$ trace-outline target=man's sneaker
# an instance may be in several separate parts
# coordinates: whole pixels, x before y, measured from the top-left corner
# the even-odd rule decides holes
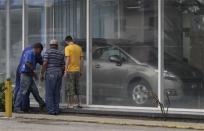
[[[81,105],[77,105],[77,106],[72,107],[75,109],[82,109],[82,106]]]

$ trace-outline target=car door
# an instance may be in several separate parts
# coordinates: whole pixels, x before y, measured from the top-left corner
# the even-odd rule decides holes
[[[117,91],[121,89],[122,89],[122,82],[126,76],[125,74],[127,74],[127,67],[125,63],[124,63],[120,65],[114,62],[110,62],[109,58],[111,57],[109,56],[119,56],[119,58],[121,53],[120,50],[118,48],[110,47],[104,47],[96,50],[93,54],[93,90],[95,94],[105,96],[114,96],[116,92]]]

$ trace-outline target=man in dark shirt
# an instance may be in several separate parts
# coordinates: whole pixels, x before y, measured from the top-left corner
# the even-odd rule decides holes
[[[39,104],[42,109],[45,105],[45,104],[42,98],[40,97],[39,92],[35,83],[33,79],[33,77],[36,78],[37,76],[35,72],[36,66],[36,56],[42,53],[43,47],[41,43],[36,43],[35,45],[34,43],[32,50],[26,50],[22,57],[22,63],[20,67],[20,75],[21,73],[20,80],[20,88],[16,97],[14,105],[14,112],[19,113],[21,113],[21,105],[23,98],[27,93],[29,91],[31,92],[36,100]]]
[[[63,53],[58,50],[58,41],[54,40],[51,40],[50,43],[50,49],[47,50],[44,55],[44,60],[43,67],[41,71],[41,80],[44,80],[44,72],[46,72],[45,75],[46,81],[45,79],[46,87],[46,94],[45,98],[47,110],[49,115],[55,115],[59,114],[59,110],[60,94],[62,79],[62,77],[64,73],[64,67],[65,63],[64,61],[64,57]]]

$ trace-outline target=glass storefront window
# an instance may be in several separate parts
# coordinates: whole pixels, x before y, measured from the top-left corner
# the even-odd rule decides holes
[[[158,23],[162,22],[162,41],[164,45],[164,54],[162,54],[164,63],[163,79],[164,87],[161,87],[164,95],[164,102],[167,107],[170,100],[170,108],[193,109],[202,109],[204,105],[201,100],[204,100],[203,85],[204,62],[203,45],[204,23],[204,2],[201,0],[164,0],[162,5],[162,21],[158,22],[158,0],[90,0],[90,34],[92,47],[88,47],[93,50],[87,51],[86,20],[86,0],[26,0],[26,13],[22,13],[23,4],[22,0],[12,0],[10,4],[10,71],[11,80],[15,82],[15,76],[16,70],[22,50],[24,46],[22,41],[26,41],[25,47],[29,46],[36,42],[41,42],[45,48],[49,48],[48,43],[51,39],[57,39],[60,43],[60,49],[63,53],[65,45],[64,39],[67,35],[71,35],[74,39],[76,43],[82,47],[85,59],[83,73],[80,82],[83,94],[82,98],[84,104],[89,97],[90,105],[142,107],[158,107],[154,99],[160,97],[162,101],[162,96],[158,96],[158,63],[159,59],[158,52]],[[0,82],[5,79],[6,69],[6,24],[6,0],[0,0],[0,74]],[[44,85],[40,81],[36,81],[40,91],[40,95],[44,96]],[[67,103],[67,97],[65,94],[63,82],[61,97],[62,103]],[[87,81],[86,76],[92,76],[90,87],[87,87]],[[92,74],[86,75],[87,71],[89,64],[92,66]],[[86,57],[90,54],[92,57],[88,66]],[[25,40],[21,40],[23,31],[25,36]],[[24,21],[25,23],[24,31],[22,25]],[[90,91],[88,97],[85,91]],[[40,71],[40,65],[37,70]]]
[[[30,45],[36,42],[42,42],[45,48],[49,48],[48,42],[52,39],[57,39],[60,43],[60,49],[63,53],[64,52],[65,44],[64,40],[67,35],[71,35],[74,39],[79,46],[81,43],[77,42],[83,39],[85,39],[86,34],[85,33],[86,25],[85,27],[86,17],[86,4],[84,0],[54,0],[50,1],[44,0],[45,1],[40,0],[32,1],[34,0],[29,0],[28,3],[28,38],[28,44]],[[69,97],[65,95],[64,85],[66,81],[63,81],[61,93],[61,102],[63,103],[67,103],[67,99]],[[44,88],[39,88],[39,93],[40,91],[41,96],[44,96]],[[40,81],[36,81],[40,87],[44,86]],[[86,99],[85,93],[82,97],[83,101],[84,104]],[[83,86],[84,93],[86,90],[86,86],[81,85]],[[86,71],[84,70],[83,76],[87,75],[86,74]],[[87,49],[83,47],[83,52]],[[38,71],[40,71],[40,67],[39,65]],[[86,84],[86,81],[81,82]],[[82,43],[85,45],[86,45],[86,43]]]
[[[171,89],[167,90],[167,94],[170,96],[171,106],[173,108],[187,108],[202,109],[204,105],[203,104],[204,95],[203,94],[203,79],[204,67],[203,69],[204,63],[203,49],[204,17],[203,9],[204,2],[196,0],[165,0],[164,7],[164,67],[166,72],[164,75],[165,83],[165,87],[171,87]],[[175,96],[177,99],[172,98]],[[171,80],[174,83],[170,83]]]
[[[66,46],[64,40],[67,35],[71,35],[74,39],[75,43],[81,46],[85,57],[86,47],[86,1],[84,0],[54,0],[54,2],[50,8],[48,8],[48,34],[48,38],[50,39],[54,38],[60,41],[60,48],[63,52],[65,47]],[[80,84],[80,86],[82,89],[83,95],[81,96],[82,100],[82,103],[86,104],[86,66],[84,61],[84,67]],[[62,94],[61,92],[62,97],[62,101],[63,103],[67,103],[68,96],[65,96],[65,91],[64,89],[65,85],[64,85],[66,81],[64,79],[64,82],[62,86]]]
[[[45,31],[45,19],[46,21],[45,12],[45,1],[47,0],[34,0],[36,1],[31,0],[27,0],[26,2],[25,9],[26,9],[25,16],[25,31],[24,29],[25,33],[25,48],[33,45],[34,43],[41,42],[45,48],[47,43],[45,43],[47,39],[47,35]],[[42,96],[44,99],[45,93],[44,83],[39,80],[35,80],[37,86],[39,90],[40,96]],[[38,63],[37,66],[36,71],[39,76],[41,67]],[[30,95],[31,97],[31,101],[35,101],[32,95]],[[43,56],[43,53],[42,54]]]
[[[13,0],[10,5],[11,10],[10,19],[10,40],[11,44],[10,55],[10,66],[11,72],[10,70],[11,76],[11,80],[15,82],[16,72],[17,67],[19,63],[20,55],[21,57],[22,45],[22,1],[20,0]]]
[[[158,48],[157,39],[157,0],[117,0],[108,0],[104,1],[98,0],[91,0],[91,8],[92,50],[93,60],[92,64],[93,82],[93,86],[91,92],[92,96],[90,96],[92,100],[92,104],[99,105],[127,106],[150,107],[157,107],[151,95],[153,93],[157,95],[158,89],[158,71],[157,46]]]

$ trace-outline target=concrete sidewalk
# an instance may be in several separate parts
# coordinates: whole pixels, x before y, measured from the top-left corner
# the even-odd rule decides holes
[[[156,127],[171,128],[190,129],[204,130],[204,123],[190,122],[181,122],[167,121],[147,119],[137,118],[132,118],[118,117],[112,116],[114,117],[106,116],[100,116],[90,115],[72,114],[65,114],[54,116],[49,115],[45,114],[33,114],[35,113],[29,114],[17,114],[13,113],[13,117],[10,119],[17,119],[36,120],[41,120],[58,121],[77,122],[91,123],[104,124],[120,125],[133,126],[141,126]],[[0,114],[0,119],[6,119],[2,116],[5,114],[1,113]]]

